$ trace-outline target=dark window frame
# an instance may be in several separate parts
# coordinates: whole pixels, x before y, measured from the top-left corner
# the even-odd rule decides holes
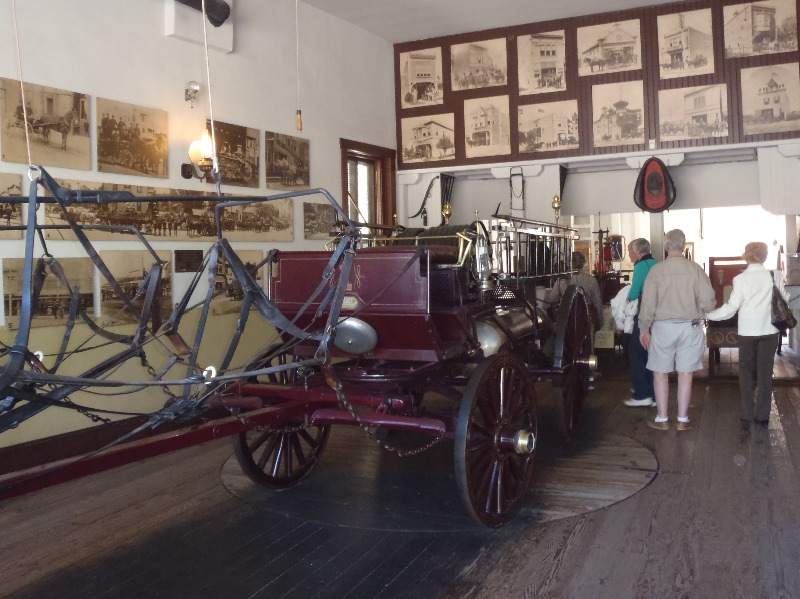
[[[348,160],[354,159],[372,162],[375,167],[375,224],[390,225],[395,225],[396,207],[396,150],[346,139],[340,137],[342,194],[341,203],[343,208],[349,215],[348,182]]]

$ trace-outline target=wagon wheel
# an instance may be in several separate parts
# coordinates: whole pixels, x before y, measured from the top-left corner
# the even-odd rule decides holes
[[[537,438],[536,398],[533,380],[522,362],[509,354],[499,354],[485,359],[472,374],[463,395],[455,429],[455,466],[456,482],[461,496],[471,516],[487,527],[498,527],[509,521],[520,509],[532,476]]]
[[[130,151],[126,150],[121,150],[118,156],[118,163],[126,167],[131,168],[133,167],[134,160],[132,155]]]
[[[557,413],[559,429],[563,436],[568,438],[574,436],[578,431],[588,388],[590,373],[595,364],[595,358],[592,354],[592,328],[589,317],[588,307],[582,290],[576,286],[569,286],[560,303],[556,326],[553,365],[555,372],[553,380],[553,395]]]

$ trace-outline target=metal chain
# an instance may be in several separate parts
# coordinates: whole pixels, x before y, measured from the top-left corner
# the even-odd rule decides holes
[[[142,351],[141,358],[141,363],[148,373],[154,380],[158,380],[159,376],[155,369],[149,362],[144,351]],[[178,401],[178,397],[171,391],[167,385],[161,385],[160,387],[163,393],[168,397],[170,402]]]

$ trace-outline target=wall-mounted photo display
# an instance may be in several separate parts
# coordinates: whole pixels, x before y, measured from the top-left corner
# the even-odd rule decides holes
[[[577,149],[579,145],[577,100],[568,100],[564,101],[520,106],[518,110],[519,136],[519,152],[543,152],[572,149]]]
[[[639,18],[626,21],[577,28],[577,51],[579,76],[585,76],[611,72],[617,72],[641,69],[641,45],[640,22]]]
[[[32,164],[87,170],[91,168],[91,151],[89,137],[89,95],[40,85],[25,83],[25,107],[23,107],[22,95],[19,81],[0,78],[0,97],[3,103],[0,109],[0,144],[3,161],[29,164],[25,129],[27,120],[28,138],[30,142],[31,160]]]
[[[522,35],[517,37],[518,79],[519,83],[519,94],[524,95],[562,91],[566,90],[565,67],[566,61],[565,30],[549,32]]]
[[[664,90],[659,91],[658,103],[659,109],[659,135],[661,141],[671,141],[717,137],[727,137],[729,132],[729,123],[727,86],[723,84]]]
[[[752,135],[800,130],[800,84],[799,63],[790,63],[743,69],[741,71],[742,103],[742,114],[745,135]]]
[[[240,313],[242,306],[244,293],[227,261],[219,254],[214,289],[217,294],[211,299],[211,309],[213,314]],[[263,287],[262,269],[259,265],[263,258],[263,252],[259,250],[237,250],[236,254],[256,281],[259,287]]]
[[[275,200],[263,201],[251,204],[231,207],[225,210],[222,215],[222,222],[223,234],[228,240],[233,241],[288,242],[294,241],[294,198],[283,198]],[[201,218],[206,219],[210,217],[213,223],[214,208],[219,202],[203,202],[204,207],[192,209],[198,211]]]
[[[336,218],[336,213],[333,207],[329,203],[323,204],[319,203],[303,202],[304,228],[304,238],[307,240],[316,240],[331,241],[331,234],[334,230]]]
[[[451,160],[455,159],[454,113],[405,118],[401,120],[402,154],[404,163],[426,162],[442,160]]]
[[[496,96],[492,97],[465,100],[464,105],[465,149],[467,158],[510,154],[510,135],[509,102],[508,96]]]
[[[267,188],[293,191],[310,189],[310,140],[289,135],[271,132],[265,132],[265,149],[266,183]]]
[[[259,159],[260,155],[259,130],[214,120],[214,133],[220,172],[223,184],[250,187],[259,187]],[[211,121],[207,120],[206,128],[209,135],[211,135]]]
[[[98,171],[103,172],[163,178],[168,178],[168,115],[167,111],[101,98],[97,98],[97,105],[97,164]]]
[[[0,201],[0,239],[22,239],[22,230],[5,230],[1,227],[22,226],[22,205],[18,204],[5,204]],[[17,196],[21,195],[21,175],[6,173],[0,173],[0,196]]]
[[[443,104],[442,67],[442,52],[440,47],[404,52],[399,54],[399,64],[401,107],[406,108]]]
[[[147,275],[156,263],[156,258],[147,250],[100,250],[99,255],[130,302],[130,306],[115,293],[110,284],[103,276],[99,274],[100,284],[100,312],[95,320],[103,326],[138,323],[142,313],[145,296],[144,292],[137,298],[137,291]],[[156,250],[159,259],[166,263],[162,268],[160,297],[162,321],[168,319],[172,309],[171,250]]]
[[[598,85],[592,86],[593,138],[593,144],[595,148],[625,145],[644,144],[644,120],[643,81],[638,81],[624,82]]]
[[[481,88],[506,85],[507,81],[507,51],[505,38],[499,38],[485,41],[451,45],[450,49],[451,65],[451,84],[453,91]]]
[[[724,6],[723,10],[725,57],[730,58],[768,54],[791,51],[796,51],[798,47],[797,41],[796,0],[763,0],[763,1]]]
[[[62,327],[66,324],[70,303],[70,291],[59,278],[48,274],[44,280],[37,305],[32,317],[31,327],[58,326]],[[89,257],[57,259],[71,288],[79,287],[79,307],[90,317],[94,317],[94,265]],[[24,258],[3,258],[2,263],[3,272],[5,319],[6,329],[18,329],[21,310]]]
[[[711,9],[698,10],[659,16],[657,20],[658,28],[660,79],[666,79],[712,73],[714,72],[714,60]]]

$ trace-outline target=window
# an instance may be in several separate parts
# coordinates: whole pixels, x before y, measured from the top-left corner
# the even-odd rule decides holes
[[[352,220],[390,226],[395,224],[396,201],[395,194],[395,164],[396,154],[395,150],[348,140],[340,139],[342,162],[342,206]]]

